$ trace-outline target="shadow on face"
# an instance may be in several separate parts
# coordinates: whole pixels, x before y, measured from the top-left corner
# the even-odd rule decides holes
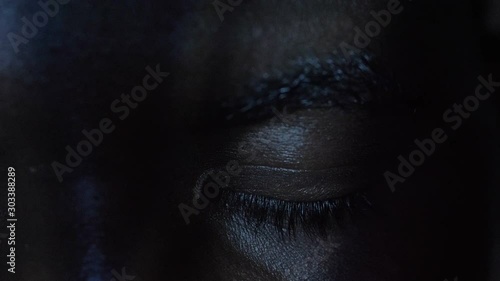
[[[162,3],[72,3],[27,45],[9,68],[2,69],[2,96],[8,97],[10,109],[1,114],[11,118],[26,117],[24,124],[39,141],[28,140],[24,128],[8,127],[18,141],[7,147],[33,155],[21,160],[34,187],[25,201],[34,203],[26,211],[37,214],[39,221],[60,215],[60,220],[49,221],[52,231],[30,221],[25,239],[36,254],[27,263],[44,270],[39,280],[112,278],[111,269],[126,266],[142,280],[335,280],[442,280],[456,276],[464,280],[484,280],[483,239],[485,220],[483,197],[488,162],[483,157],[490,149],[479,124],[490,117],[487,112],[466,118],[451,106],[474,93],[480,73],[474,27],[466,3],[418,1],[241,1],[232,1],[220,7],[217,1],[186,1],[178,4]],[[112,119],[117,128],[59,185],[48,163],[66,157],[65,145],[76,145],[82,138],[81,130],[93,128],[104,116]],[[171,75],[136,108],[130,108],[130,117],[122,121],[110,108],[110,104],[143,80],[145,67],[159,65]],[[413,165],[410,155],[417,150],[424,154],[423,164]],[[51,249],[57,249],[56,257],[43,263],[38,260]],[[451,107],[453,111],[446,121],[442,114]],[[464,123],[454,131],[458,118]],[[435,128],[444,130],[435,138]],[[38,246],[37,239],[48,243]]]

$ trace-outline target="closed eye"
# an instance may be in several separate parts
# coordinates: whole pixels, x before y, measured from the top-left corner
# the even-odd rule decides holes
[[[271,224],[281,236],[293,237],[298,230],[311,235],[324,235],[340,227],[348,221],[357,217],[366,215],[373,211],[373,206],[366,192],[360,191],[338,198],[328,199],[330,200],[298,202],[300,201],[286,201],[270,197],[247,193],[237,192],[225,189],[222,190],[220,199],[217,204],[216,210],[227,213],[238,213],[243,216],[248,224],[257,228],[263,224]]]

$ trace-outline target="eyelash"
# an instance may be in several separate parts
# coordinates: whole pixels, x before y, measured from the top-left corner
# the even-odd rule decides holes
[[[263,224],[268,224],[273,225],[282,236],[295,236],[298,229],[302,230],[309,235],[324,235],[331,231],[343,225],[346,220],[351,220],[361,215],[365,215],[372,211],[373,207],[372,203],[365,192],[359,192],[339,198],[336,198],[323,201],[299,202],[288,201],[252,194],[235,192],[227,190],[222,190],[217,209],[232,213],[236,212],[242,214],[247,223],[253,224],[257,228]]]

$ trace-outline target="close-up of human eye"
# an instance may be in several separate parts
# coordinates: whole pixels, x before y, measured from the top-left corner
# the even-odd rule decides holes
[[[286,236],[293,236],[297,230],[315,234],[324,234],[328,231],[333,231],[332,227],[341,227],[343,222],[347,220],[352,220],[355,215],[362,215],[371,211],[371,204],[366,195],[357,193],[337,198],[319,201],[286,201],[274,198],[252,194],[242,193],[229,193],[222,198],[223,210],[226,212],[240,212],[248,221],[249,225],[257,227],[264,223],[268,223],[273,224],[281,235]]]
[[[0,178],[0,240],[1,280],[44,281],[500,281],[500,154],[499,105],[500,77],[500,1],[358,0],[225,0],[142,1],[0,0]]]

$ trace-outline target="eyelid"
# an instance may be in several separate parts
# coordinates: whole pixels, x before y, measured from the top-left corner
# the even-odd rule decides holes
[[[371,213],[373,207],[370,200],[365,192],[357,192],[338,198],[321,201],[297,202],[285,201],[258,195],[224,190],[221,194],[221,198],[217,210],[224,210],[224,213],[238,214],[247,222],[247,227],[251,228],[260,229],[261,224],[268,224],[274,226],[277,232],[282,236],[294,236],[298,228],[302,230],[307,234],[324,235],[342,226],[345,221],[360,216],[365,216]]]
[[[242,172],[237,176],[232,178],[228,187],[231,191],[238,192],[249,193],[285,201],[318,201],[341,197],[364,189],[371,184],[370,177],[366,176],[366,167],[350,165],[340,166],[318,170],[301,170],[277,167],[249,165],[241,166]]]
[[[241,167],[241,173],[231,178],[227,187],[222,189],[215,210],[221,211],[225,214],[239,214],[247,223],[247,227],[258,229],[260,224],[265,223],[275,227],[280,235],[294,235],[297,228],[303,229],[307,233],[323,234],[335,229],[347,219],[358,214],[368,214],[372,206],[367,194],[368,189],[374,186],[369,183],[369,177],[364,177],[356,174],[364,170],[357,166],[348,165],[316,170],[302,170],[268,166],[246,165]],[[339,179],[343,177],[343,182]]]

